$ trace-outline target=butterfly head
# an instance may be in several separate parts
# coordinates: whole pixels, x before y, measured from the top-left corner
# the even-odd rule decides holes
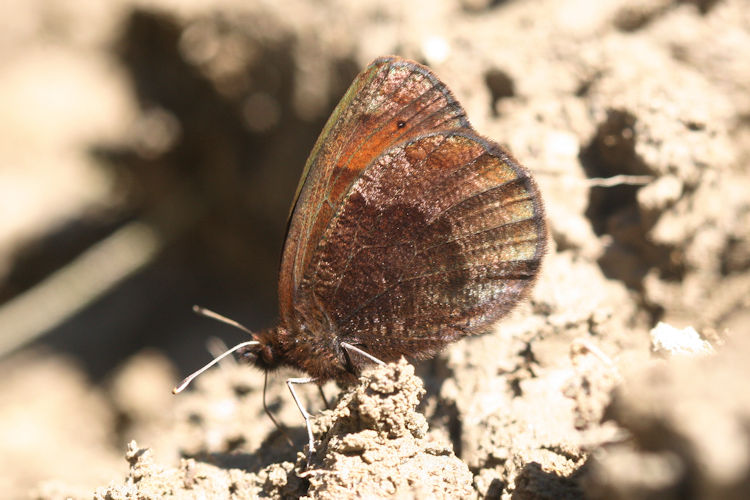
[[[277,326],[253,334],[253,338],[256,342],[245,346],[237,350],[237,353],[241,359],[251,364],[264,371],[272,371],[280,367],[283,363],[284,358],[279,340],[287,332],[283,327]]]

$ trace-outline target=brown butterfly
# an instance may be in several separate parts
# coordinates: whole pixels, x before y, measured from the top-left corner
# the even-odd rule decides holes
[[[425,66],[397,57],[376,58],[354,81],[325,126],[306,163],[290,215],[283,252],[279,282],[280,319],[278,326],[252,334],[253,340],[235,347],[243,358],[266,372],[287,365],[310,375],[287,382],[306,420],[310,417],[299,403],[292,384],[329,381],[352,382],[367,363],[396,360],[403,356],[414,359],[430,358],[450,343],[466,336],[485,332],[527,294],[537,275],[546,246],[546,227],[542,200],[531,174],[497,143],[479,136],[469,124],[464,110],[444,84]],[[308,424],[311,452],[314,443]]]

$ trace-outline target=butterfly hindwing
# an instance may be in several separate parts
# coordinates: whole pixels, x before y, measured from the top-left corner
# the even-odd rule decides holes
[[[384,360],[396,359],[406,351],[415,357],[428,356],[460,336],[479,333],[510,310],[522,298],[534,280],[543,255],[546,233],[542,203],[536,185],[526,170],[497,145],[465,130],[433,132],[392,147],[370,164],[354,181],[321,239],[297,294],[309,307],[300,312],[306,325],[325,331],[336,332],[337,336]]]

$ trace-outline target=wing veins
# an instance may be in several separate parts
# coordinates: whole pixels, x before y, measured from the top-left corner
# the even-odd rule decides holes
[[[428,223],[428,225],[434,222],[457,207],[480,196],[484,195],[495,190],[504,188],[514,183],[519,183],[526,179],[523,177],[516,177],[516,178],[508,180],[502,183],[472,194],[469,196],[460,200],[446,208],[435,216],[433,220]],[[518,201],[524,201],[532,198],[528,197],[528,198],[517,199],[511,200],[511,203]],[[508,206],[504,203],[499,206],[502,207]]]
[[[461,271],[486,267],[486,265],[468,266],[453,268],[447,268],[438,270],[431,272],[399,279],[385,289],[364,302],[352,311],[338,323],[343,324],[373,302],[391,292],[398,286],[404,283],[429,276],[436,276],[450,272]],[[524,240],[519,240],[511,243],[520,243],[538,241],[538,238]],[[506,262],[532,262],[536,259],[520,259]],[[500,247],[506,246],[504,243]]]
[[[420,255],[428,251],[452,243],[458,242],[471,237],[513,225],[529,221],[534,219],[534,216],[522,219],[510,221],[474,232],[464,234],[458,237],[440,242],[424,248],[419,251]],[[526,242],[526,240],[515,240],[512,242],[507,243],[522,242]],[[538,241],[538,237],[534,239]]]

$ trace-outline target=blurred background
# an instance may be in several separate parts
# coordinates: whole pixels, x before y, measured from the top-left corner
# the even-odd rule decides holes
[[[193,303],[211,308],[257,330],[275,321],[277,271],[288,212],[304,162],[327,117],[356,74],[373,58],[393,52],[429,64],[457,95],[478,131],[505,144],[536,173],[547,201],[555,247],[595,264],[607,278],[623,283],[638,308],[637,321],[649,326],[662,319],[719,332],[747,324],[750,254],[747,158],[750,152],[750,58],[738,56],[750,46],[750,19],[742,1],[512,1],[462,0],[434,2],[255,1],[95,0],[35,0],[6,3],[0,26],[0,373],[0,490],[17,497],[44,480],[63,480],[89,490],[124,473],[123,446],[132,437],[156,435],[169,426],[172,384],[210,359],[208,337],[219,336],[230,346],[244,339],[243,334],[192,314]],[[607,185],[599,180],[622,175],[631,176]]]

